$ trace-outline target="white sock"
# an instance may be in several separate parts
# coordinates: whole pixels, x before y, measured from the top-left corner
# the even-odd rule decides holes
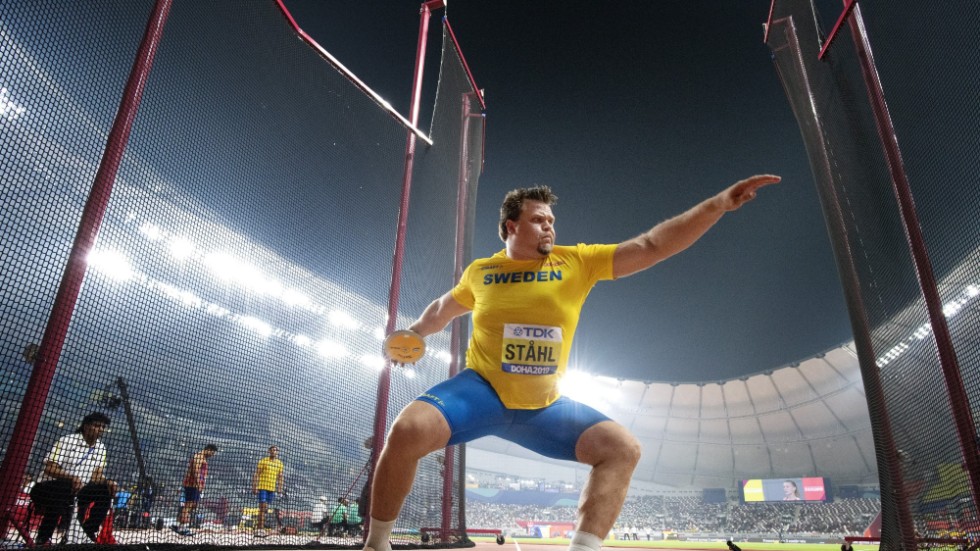
[[[371,517],[369,532],[365,541],[365,546],[370,547],[376,551],[391,551],[389,539],[396,520],[388,521],[381,521]]]
[[[597,536],[586,532],[576,531],[572,539],[571,540],[569,550],[572,551],[600,551],[603,539]]]

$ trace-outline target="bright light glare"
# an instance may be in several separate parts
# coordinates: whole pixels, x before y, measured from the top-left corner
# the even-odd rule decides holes
[[[12,121],[22,116],[27,111],[26,107],[15,102],[11,97],[9,91],[6,87],[0,88],[0,118],[4,118],[7,120]]]
[[[177,300],[186,306],[193,308],[200,308],[203,304],[203,300],[192,292],[184,290],[168,284],[161,283],[158,286],[166,295]]]
[[[618,390],[603,383],[600,379],[585,372],[574,370],[567,370],[559,384],[560,393],[572,399],[591,406],[601,411],[606,411],[610,409],[610,404],[616,402],[620,395]]]
[[[316,349],[321,356],[328,358],[341,358],[348,355],[348,351],[344,345],[333,341],[321,341],[316,344]]]
[[[309,307],[313,304],[311,299],[303,292],[293,289],[286,288],[282,293],[281,299],[288,305],[293,306]]]
[[[589,394],[592,389],[593,383],[592,377],[583,372],[574,370],[567,370],[559,383],[559,389],[562,394],[579,401],[581,397]]]
[[[439,350],[435,355],[436,358],[442,361],[447,364],[450,364],[452,360],[452,355],[448,352],[443,350]]]
[[[359,328],[361,324],[349,314],[345,312],[337,310],[330,311],[328,318],[333,326],[342,327],[350,329],[355,329]]]
[[[252,316],[243,316],[238,319],[242,325],[254,331],[263,337],[269,337],[272,333],[272,328],[270,324]]]
[[[109,250],[97,250],[91,252],[88,257],[88,263],[106,276],[114,280],[122,282],[130,279],[135,275],[131,264],[128,258],[121,252]]]
[[[360,356],[359,360],[361,364],[367,367],[381,371],[384,367],[386,362],[384,358],[380,355],[373,355],[369,354]]]
[[[178,237],[170,240],[169,245],[170,254],[176,259],[181,260],[191,257],[196,248],[193,242],[186,238],[182,237]]]
[[[293,338],[293,342],[297,345],[301,347],[306,347],[312,345],[312,339],[305,335],[297,335]]]
[[[158,241],[164,238],[164,233],[162,229],[158,226],[154,224],[146,222],[138,229],[144,236],[152,241]]]
[[[406,378],[411,379],[415,379],[417,375],[417,372],[412,368],[403,368],[402,372]]]
[[[228,253],[210,253],[205,257],[204,262],[217,276],[223,280],[230,281],[235,279],[237,274],[244,266],[234,257]]]

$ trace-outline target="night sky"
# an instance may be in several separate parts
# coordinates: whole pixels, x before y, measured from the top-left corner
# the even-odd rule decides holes
[[[684,210],[741,178],[757,173],[781,174],[783,183],[762,189],[757,200],[726,216],[692,248],[638,275],[597,285],[583,309],[571,365],[595,374],[649,381],[714,382],[779,368],[850,341],[852,337],[836,268],[800,132],[762,39],[769,0],[587,3],[547,1],[499,1],[451,0],[447,14],[478,85],[485,90],[487,105],[486,159],[478,197],[474,256],[489,256],[503,247],[496,233],[499,203],[509,189],[547,183],[561,198],[554,210],[559,244],[621,242]],[[351,4],[306,0],[285,0],[301,27],[404,115],[408,113],[419,18],[419,1],[367,0]],[[427,71],[434,76],[438,69],[439,18],[433,18]],[[423,101],[421,127],[426,131],[434,97],[430,78]],[[837,12],[823,14],[831,22]]]

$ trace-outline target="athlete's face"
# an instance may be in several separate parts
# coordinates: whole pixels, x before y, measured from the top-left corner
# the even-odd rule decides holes
[[[518,220],[509,222],[510,238],[514,240],[513,244],[516,251],[527,255],[534,256],[532,251],[540,256],[546,256],[551,253],[555,242],[555,218],[549,205],[538,201],[526,200]]]

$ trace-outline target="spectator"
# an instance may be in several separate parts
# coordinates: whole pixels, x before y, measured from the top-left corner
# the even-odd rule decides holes
[[[56,443],[46,458],[43,472],[31,491],[31,498],[42,517],[35,542],[40,545],[49,544],[55,529],[72,515],[73,502],[77,501],[78,519],[86,535],[94,542],[101,526],[108,513],[116,487],[114,482],[105,478],[104,470],[107,463],[107,452],[101,438],[110,422],[109,418],[102,413],[94,412],[85,417],[76,432],[62,437]]]

